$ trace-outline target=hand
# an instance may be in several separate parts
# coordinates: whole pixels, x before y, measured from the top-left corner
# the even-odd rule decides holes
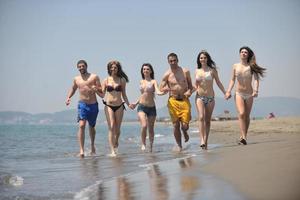
[[[224,97],[227,101],[230,97],[231,99],[231,93],[230,92],[226,92]]]
[[[136,105],[137,104],[129,104],[129,108],[133,110],[135,109]]]
[[[188,98],[192,95],[191,94],[190,90],[189,90],[185,92],[184,95],[187,99]]]
[[[67,107],[69,105],[71,101],[70,98],[67,98],[66,102],[65,103]]]
[[[258,92],[256,91],[255,90],[252,94],[253,97],[258,97]]]

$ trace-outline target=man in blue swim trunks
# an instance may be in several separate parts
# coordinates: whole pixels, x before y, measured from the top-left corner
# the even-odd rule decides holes
[[[81,74],[74,78],[72,87],[68,93],[66,101],[67,106],[70,104],[71,98],[75,93],[78,88],[79,92],[78,113],[78,119],[79,125],[78,136],[80,151],[79,156],[83,158],[84,156],[84,148],[85,132],[86,120],[89,124],[89,131],[91,143],[91,154],[96,154],[94,142],[96,132],[95,128],[98,112],[98,106],[96,94],[103,98],[103,95],[101,87],[100,78],[95,74],[88,73],[87,68],[88,66],[86,60],[79,60],[77,63],[77,68]]]

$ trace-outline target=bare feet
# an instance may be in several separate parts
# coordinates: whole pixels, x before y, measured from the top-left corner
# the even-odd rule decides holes
[[[182,152],[182,147],[178,146],[174,146],[173,148],[173,152],[178,152],[176,153]]]
[[[80,153],[76,155],[80,158],[84,158],[85,154],[84,156],[84,153]]]
[[[142,143],[141,150],[144,151],[146,150],[146,146],[143,144]]]
[[[95,146],[92,146],[91,149],[90,155],[96,155],[96,153]]]
[[[113,153],[106,155],[109,157],[116,157],[118,155],[114,152],[111,152]]]

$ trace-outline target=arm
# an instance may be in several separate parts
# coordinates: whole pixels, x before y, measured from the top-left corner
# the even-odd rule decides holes
[[[186,70],[185,73],[186,78],[188,86],[188,90],[186,91],[184,95],[188,98],[191,96],[193,91],[193,87],[191,78],[189,70]]]
[[[259,96],[258,95],[259,83],[259,78],[257,74],[255,72],[254,74],[254,88],[252,96],[255,97]]]
[[[104,98],[104,94],[102,90],[100,79],[96,74],[95,81],[95,86],[92,87],[96,94],[102,98]]]
[[[67,106],[70,104],[71,98],[74,94],[76,91],[78,87],[76,83],[76,81],[74,78],[73,83],[73,84],[69,92],[68,93],[67,97],[66,102],[65,102]]]
[[[223,93],[225,96],[226,94],[226,92],[223,85],[220,80],[218,74],[217,70],[213,70],[213,75],[217,84],[219,88]]]
[[[161,91],[160,90],[158,84],[156,80],[153,80],[156,94],[159,95],[164,95],[165,93]]]
[[[122,95],[123,99],[128,107],[129,107],[130,104],[127,97],[126,90],[126,80],[125,82],[124,78],[121,79],[122,91]]]
[[[159,87],[159,90],[165,94],[169,92],[168,82],[168,78],[169,74],[167,71],[164,75]]]
[[[232,71],[231,80],[230,78],[229,86],[226,92],[225,97],[227,99],[229,99],[231,96],[231,91],[235,83],[235,78],[236,80],[235,73],[235,66],[234,64]]]

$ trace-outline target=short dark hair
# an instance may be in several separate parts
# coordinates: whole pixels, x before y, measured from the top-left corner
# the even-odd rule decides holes
[[[168,54],[167,59],[169,59],[169,57],[176,57],[176,58],[178,62],[178,58],[177,54],[173,53],[169,53],[171,54]]]
[[[83,64],[87,67],[88,67],[87,62],[84,60],[79,60],[77,63],[77,67],[79,64]]]

